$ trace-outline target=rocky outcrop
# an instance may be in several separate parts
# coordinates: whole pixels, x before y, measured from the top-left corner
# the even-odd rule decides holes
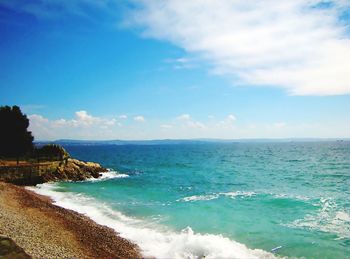
[[[90,178],[98,178],[102,173],[108,170],[100,165],[101,164],[90,162],[84,162],[76,159],[68,158],[61,161],[54,161],[38,163],[26,164],[18,166],[10,165],[4,165],[0,166],[0,180],[19,185],[33,185],[55,181],[81,181]]]
[[[44,182],[55,181],[59,181],[63,180],[80,181],[85,180],[89,178],[97,178],[101,176],[100,172],[104,172],[108,171],[99,164],[92,162],[85,162],[75,159],[69,159],[59,165],[55,171],[47,173],[42,176]]]

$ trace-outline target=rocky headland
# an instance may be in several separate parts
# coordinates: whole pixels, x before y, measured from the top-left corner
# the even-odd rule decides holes
[[[18,185],[33,185],[55,181],[81,181],[90,178],[96,178],[100,177],[102,173],[108,170],[97,163],[81,161],[77,159],[72,158],[64,148],[58,145],[46,145],[40,148],[36,148],[32,155],[31,159],[29,159],[22,161],[0,160],[0,180]]]
[[[80,160],[69,158],[63,161],[52,161],[37,163],[31,163],[23,162],[18,165],[4,161],[0,161],[0,180],[18,185],[25,185],[27,186],[56,181],[81,181],[90,178],[96,178],[100,177],[102,173],[108,170],[97,163],[80,161]]]

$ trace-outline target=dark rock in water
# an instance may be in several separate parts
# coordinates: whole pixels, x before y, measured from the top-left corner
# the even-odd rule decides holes
[[[0,258],[6,259],[10,259],[14,258],[19,259],[23,259],[32,258],[28,254],[11,239],[7,237],[3,236],[0,235]]]

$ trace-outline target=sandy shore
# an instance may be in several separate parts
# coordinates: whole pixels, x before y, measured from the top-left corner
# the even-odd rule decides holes
[[[138,247],[132,243],[118,236],[114,230],[97,224],[88,218],[78,213],[53,205],[49,198],[41,196],[23,188],[2,182],[0,182],[0,234],[8,237],[15,241],[17,245],[24,249],[26,253],[35,258],[141,258]]]

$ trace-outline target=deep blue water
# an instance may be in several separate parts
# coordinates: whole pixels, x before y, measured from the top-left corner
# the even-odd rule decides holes
[[[125,176],[98,181],[56,184],[54,190],[58,193],[82,197],[90,204],[101,204],[110,212],[98,212],[107,214],[110,221],[107,225],[122,229],[122,235],[140,244],[146,255],[154,255],[160,257],[194,258],[204,255],[208,258],[233,257],[268,257],[272,254],[254,252],[254,248],[268,251],[281,245],[274,255],[313,258],[350,258],[350,142],[292,142],[290,143],[229,143],[221,144],[209,143],[205,144],[104,146],[65,146],[72,156],[84,160],[97,162]],[[89,215],[92,208],[79,208]],[[156,233],[146,231],[150,229],[157,229]],[[145,240],[142,235],[148,235],[150,240]],[[247,248],[241,248],[239,244],[244,244]],[[152,243],[160,244],[153,248]]]

